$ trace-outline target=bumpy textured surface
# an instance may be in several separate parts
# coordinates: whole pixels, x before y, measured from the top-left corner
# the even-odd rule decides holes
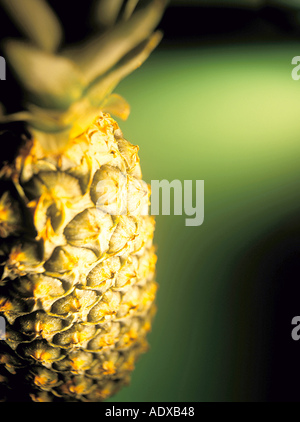
[[[117,124],[108,114],[102,113],[83,135],[70,141],[64,150],[53,153],[44,151],[38,142],[27,140],[12,164],[8,164],[0,170],[0,315],[6,319],[6,339],[0,342],[0,401],[102,401],[114,394],[128,382],[137,357],[147,349],[146,336],[150,329],[155,307],[157,285],[154,280],[156,257],[153,245],[154,219],[145,212],[149,204],[149,188],[142,180],[137,148],[125,140]]]

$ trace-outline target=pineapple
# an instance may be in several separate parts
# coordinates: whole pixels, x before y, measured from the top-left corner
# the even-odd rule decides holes
[[[162,15],[166,4],[165,0],[139,1],[100,0],[94,13],[103,31],[82,44],[60,50],[62,31],[59,21],[45,0],[1,0],[5,9],[26,36],[27,40],[5,40],[5,54],[24,93],[24,109],[13,114],[2,113],[1,142],[7,142],[12,132],[20,140],[14,159],[5,162],[0,171],[0,316],[6,319],[6,338],[0,342],[0,401],[102,401],[114,395],[120,388],[128,383],[137,358],[147,350],[147,337],[155,311],[157,284],[155,280],[156,255],[153,240],[155,220],[147,213],[150,195],[149,187],[142,179],[137,147],[127,142],[112,115],[127,119],[130,105],[113,91],[117,84],[145,60],[161,39],[161,33],[154,30]],[[17,132],[18,121],[26,122],[26,131]]]

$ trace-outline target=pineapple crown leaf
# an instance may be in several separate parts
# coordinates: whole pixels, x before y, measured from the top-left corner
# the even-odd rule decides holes
[[[153,31],[161,17],[167,0],[150,0],[128,20],[119,23],[105,34],[97,37],[69,53],[62,51],[59,55],[39,49],[35,45],[16,40],[5,40],[4,45],[5,53],[19,81],[27,94],[27,101],[45,109],[66,111],[73,104],[84,96],[95,84],[99,85],[103,80],[103,87],[97,89],[100,103],[120,81],[124,77],[136,68],[147,58],[152,50],[151,45],[156,44],[153,40],[158,38],[157,34],[150,42]],[[127,71],[122,73],[121,69],[124,69],[124,63],[130,59],[130,63],[126,64]],[[129,1],[130,7],[133,8],[133,3]],[[135,63],[133,63],[134,55],[136,55]],[[145,48],[145,54],[141,52]],[[145,57],[142,61],[141,56]]]
[[[54,55],[44,51],[28,43],[21,41],[10,39],[5,42],[4,47],[5,53],[18,78],[28,95],[28,100],[44,108],[65,110],[73,103],[80,98],[86,83],[85,79],[83,75],[73,62],[62,56]]]
[[[123,14],[122,19],[126,20],[130,18],[140,0],[128,0],[125,3],[124,0],[101,0],[96,3],[93,12],[93,20],[96,24],[107,28],[114,25],[119,17],[123,7]]]
[[[109,27],[115,24],[121,9],[124,3],[124,0],[99,0],[95,5],[92,12],[93,12],[92,17],[93,21],[98,25],[105,28]]]
[[[132,15],[130,19],[117,23],[112,29],[89,40],[85,43],[77,47],[62,52],[78,65],[90,83],[100,76],[104,74],[115,65],[128,53],[149,37],[161,19],[167,0],[153,0]]]
[[[26,66],[23,67],[25,84],[28,75],[28,84],[34,83],[32,90],[30,95],[34,101],[34,90],[37,86],[37,98],[43,99],[39,105],[37,101],[27,103],[27,111],[5,116],[0,116],[0,121],[4,122],[19,121],[27,121],[30,125],[38,130],[51,133],[67,129],[72,130],[72,136],[77,136],[83,131],[90,121],[96,117],[100,109],[111,113],[123,119],[128,117],[130,109],[128,103],[121,97],[115,94],[111,94],[113,90],[121,80],[137,68],[145,61],[161,40],[162,34],[159,30],[123,58],[113,69],[90,85],[85,85],[80,78],[80,73],[76,73],[76,68],[71,67],[72,63],[63,58],[61,63],[55,61],[56,66],[61,65],[56,70],[61,72],[61,84],[57,86],[51,78],[45,91],[48,72],[39,72],[34,79]],[[15,50],[15,56],[20,60],[28,58],[28,54],[20,54],[20,50],[35,51],[34,47],[11,40],[12,45]],[[65,103],[66,109],[59,109],[55,101],[63,99],[69,101]],[[70,85],[70,95],[66,98],[67,86],[65,82],[66,77],[73,81]],[[45,84],[39,80],[39,75],[46,76]],[[45,89],[43,97],[38,97],[41,88]],[[37,61],[43,66],[45,59]],[[73,91],[76,80],[78,90]],[[48,60],[55,56],[46,55]],[[58,94],[60,86],[62,99]],[[43,58],[46,53],[39,51]],[[36,64],[33,59],[33,71]],[[54,81],[58,81],[55,76]]]
[[[134,11],[139,1],[140,0],[129,0],[126,5],[125,8],[123,18],[125,20],[129,19]]]
[[[62,40],[63,32],[59,20],[51,8],[45,0],[0,0],[3,7],[10,17],[29,40],[38,47],[46,51],[51,52],[55,52]]]
[[[99,36],[75,49],[56,53],[39,48],[32,43],[16,40],[6,40],[4,47],[7,58],[26,94],[25,111],[7,116],[0,116],[0,122],[25,121],[31,129],[35,129],[35,133],[43,133],[43,145],[49,133],[49,143],[56,148],[53,134],[63,133],[59,143],[68,142],[67,132],[72,136],[79,136],[99,113],[101,109],[124,119],[128,117],[130,109],[126,101],[112,92],[119,82],[143,63],[161,40],[162,36],[160,31],[153,32],[161,17],[168,0],[147,0],[134,12],[139,0],[129,0],[126,4],[122,20],[104,34]],[[18,0],[12,1],[18,4]]]
[[[93,83],[88,89],[86,96],[94,106],[99,106],[99,99],[104,98],[107,93],[111,93],[118,84],[123,79],[139,67],[146,60],[162,39],[162,32],[157,31],[129,53],[115,66],[108,72]]]

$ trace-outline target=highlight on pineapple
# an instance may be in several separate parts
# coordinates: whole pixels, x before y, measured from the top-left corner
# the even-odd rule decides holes
[[[166,5],[166,0],[137,1],[103,0],[95,4],[94,15],[101,31],[79,45],[62,48],[63,32],[60,22],[45,0],[1,0],[2,7],[23,34],[23,38],[4,40],[5,56],[23,92],[23,108],[12,114],[5,113],[5,103],[2,107],[0,141],[4,145],[13,138],[18,140],[13,156],[0,166],[0,317],[4,318],[6,326],[5,339],[0,340],[0,401],[101,401],[110,397],[129,382],[136,360],[148,347],[146,338],[154,315],[157,286],[155,279],[156,256],[153,241],[155,222],[145,211],[149,203],[149,187],[143,182],[137,147],[126,140],[112,115],[127,119],[130,105],[113,91],[117,84],[143,62],[157,45],[162,35],[156,29]],[[107,200],[120,212],[108,212]],[[25,128],[20,130],[20,121],[25,123]]]

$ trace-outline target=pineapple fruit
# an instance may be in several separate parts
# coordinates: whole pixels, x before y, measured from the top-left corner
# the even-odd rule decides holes
[[[129,107],[125,100],[112,92],[119,81],[134,70],[145,60],[161,39],[161,33],[155,30],[167,3],[163,0],[141,1],[126,1],[100,0],[97,6],[102,32],[83,44],[59,51],[62,34],[60,23],[45,0],[1,0],[3,7],[27,37],[27,41],[12,39],[5,42],[6,56],[24,93],[24,109],[15,113],[2,115],[1,141],[5,144],[19,121],[26,122],[26,128],[18,137],[20,145],[13,160],[4,162],[0,170],[0,314],[6,320],[6,336],[0,343],[0,401],[104,401],[128,383],[137,358],[147,350],[147,337],[155,310],[157,284],[155,280],[156,255],[153,240],[155,221],[147,212],[150,194],[148,186],[142,179],[137,147],[126,141],[117,123],[110,115],[125,118],[129,115]]]

